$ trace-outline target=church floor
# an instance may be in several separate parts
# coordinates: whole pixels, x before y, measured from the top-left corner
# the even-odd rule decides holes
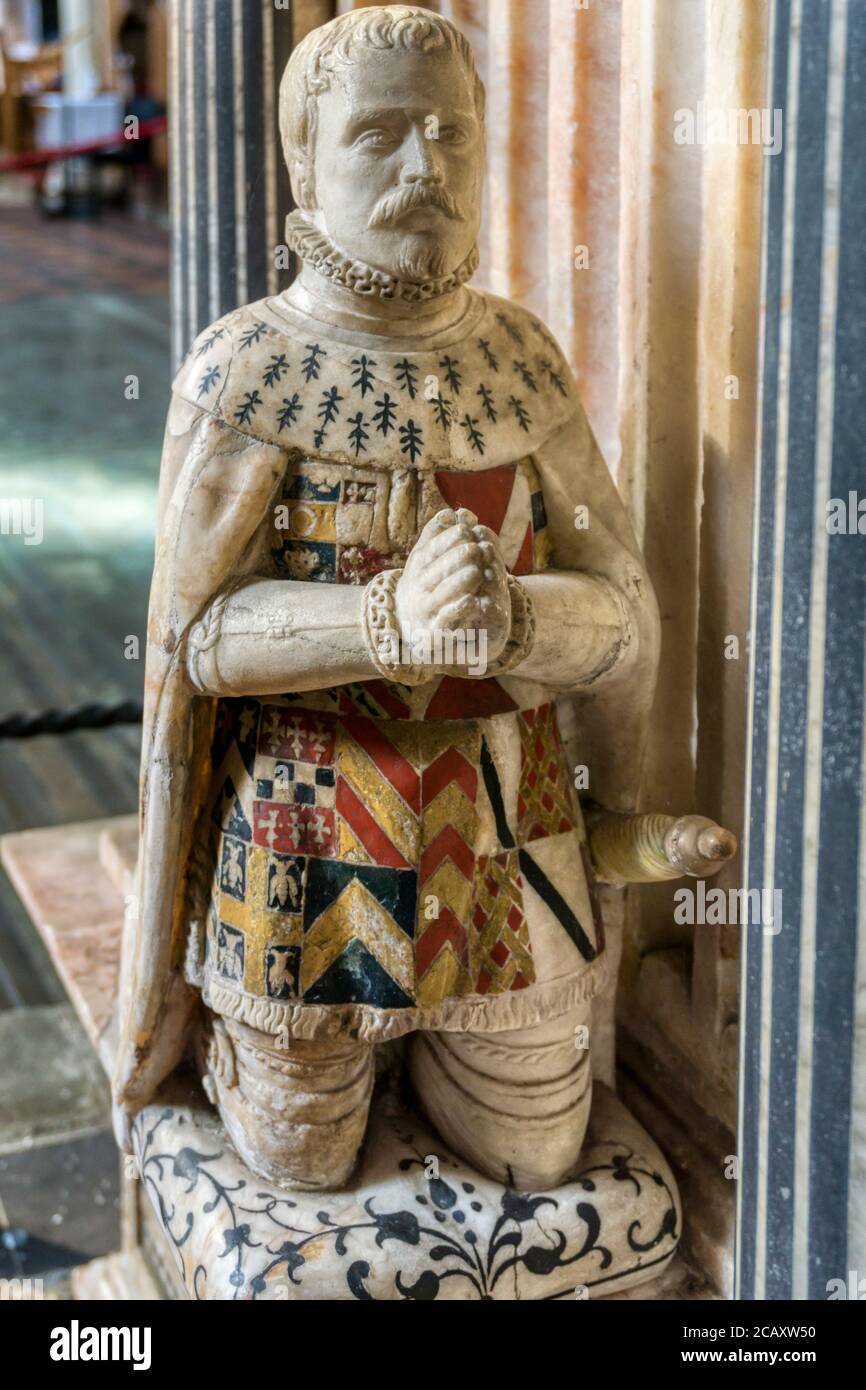
[[[163,229],[110,213],[95,223],[42,217],[28,202],[0,208],[0,307],[4,328],[0,358],[0,500],[6,504],[0,541],[0,637],[4,654],[0,717],[140,698],[144,638],[159,454],[170,378],[167,238]],[[134,809],[139,727],[125,725],[97,731],[0,739],[0,833]],[[36,939],[5,879],[0,884],[0,1008],[58,1001],[58,988]]]
[[[170,378],[167,234],[159,227],[111,213],[94,223],[41,217],[22,194],[5,186],[0,197],[0,638],[3,655],[0,689],[0,833],[129,812],[135,808],[140,734],[137,724],[24,738],[3,737],[3,720],[15,715],[140,699],[159,456]],[[94,1100],[81,1124],[51,1133],[55,1088],[19,1048],[18,1084],[39,1101],[27,1117],[13,1095],[0,1094],[0,1277],[35,1275],[111,1250],[117,1246],[117,1158],[108,1128],[107,1094]],[[12,887],[0,869],[0,1017],[17,1033],[43,1036],[47,1021],[70,1011],[56,974]],[[81,1046],[81,1085],[88,1086],[84,1033],[69,1046]]]

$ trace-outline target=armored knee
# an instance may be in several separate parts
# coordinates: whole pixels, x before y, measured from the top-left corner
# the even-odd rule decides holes
[[[343,1041],[279,1039],[229,1019],[214,1018],[204,1056],[204,1085],[217,1108],[236,1151],[257,1174],[280,1186],[308,1190],[341,1188],[348,1182],[364,1137],[374,1077],[373,1050],[370,1045]]]

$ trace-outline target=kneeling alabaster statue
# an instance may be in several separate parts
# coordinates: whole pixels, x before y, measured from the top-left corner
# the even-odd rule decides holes
[[[657,657],[658,612],[634,536],[590,430],[566,361],[544,324],[522,307],[467,285],[477,264],[485,145],[484,93],[468,42],[449,21],[420,8],[361,8],[315,30],[294,50],[281,86],[280,127],[296,205],[286,229],[301,270],[289,290],[230,313],[200,335],[176,378],[165,438],[148,640],[139,867],[127,917],[115,1094],[120,1138],[194,1040],[205,1086],[238,1153],[256,1173],[292,1188],[337,1188],[349,1181],[365,1134],[377,1043],[407,1035],[407,1069],[420,1104],[445,1142],[475,1167],[520,1190],[556,1186],[576,1163],[591,1106],[590,1051],[578,1044],[606,970],[593,860],[559,721],[564,711],[596,802],[619,813],[630,808]],[[663,862],[675,874],[727,851],[705,842]]]

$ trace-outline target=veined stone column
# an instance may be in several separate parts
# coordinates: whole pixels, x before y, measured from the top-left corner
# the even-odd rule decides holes
[[[293,205],[278,136],[278,87],[293,44],[309,29],[331,17],[332,5],[320,0],[171,0],[169,39],[170,190],[171,194],[173,356],[178,363],[199,330],[234,307],[284,288],[292,279],[291,257],[287,268],[278,268],[276,248],[284,242],[284,218]]]
[[[66,44],[63,56],[63,91],[67,98],[89,98],[99,90],[99,76],[92,0],[61,0],[59,15],[61,36]]]
[[[866,195],[865,124],[866,7],[853,0],[775,0],[769,105],[784,112],[783,152],[770,160],[765,210],[764,300],[753,582],[745,886],[781,894],[774,923],[743,927],[737,1293],[743,1300],[857,1298],[866,1288],[866,818],[864,810],[864,658],[866,654],[866,514],[863,457],[866,415],[862,371],[866,294],[862,245]]]

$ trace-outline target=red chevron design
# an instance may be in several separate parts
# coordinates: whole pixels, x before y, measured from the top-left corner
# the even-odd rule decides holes
[[[518,710],[518,705],[495,678],[467,679],[444,675],[440,680],[439,685],[423,715],[426,720],[481,718]]]
[[[421,782],[418,772],[386,737],[377,721],[358,715],[343,714],[341,718],[342,726],[368,755],[375,764],[377,769],[390,783],[416,815],[420,814],[421,804]]]
[[[353,831],[377,865],[398,868],[408,868],[412,867],[391,841],[358,798],[350,785],[342,776],[338,776],[335,797],[337,810]]]
[[[425,850],[421,858],[419,883],[423,884],[443,861],[449,857],[467,880],[472,881],[475,859],[471,849],[453,826],[448,825],[443,828],[432,843]]]
[[[430,923],[416,943],[416,970],[418,978],[422,977],[444,946],[450,943],[462,963],[467,963],[468,943],[466,931],[449,907],[445,906],[440,909],[438,917]]]
[[[471,802],[475,801],[477,791],[478,771],[455,747],[446,750],[423,771],[423,806],[427,806],[452,782],[458,782]]]

